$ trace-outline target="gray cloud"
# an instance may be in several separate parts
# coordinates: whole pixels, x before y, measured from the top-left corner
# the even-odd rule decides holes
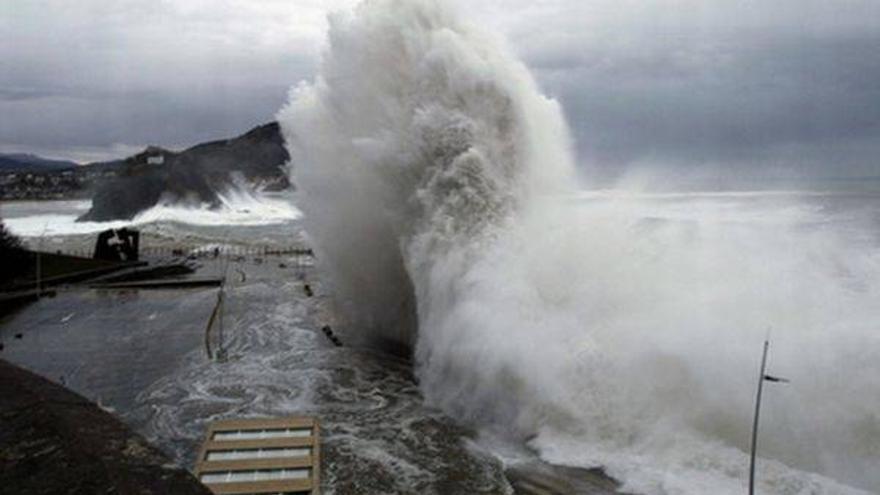
[[[539,69],[547,86],[561,98],[573,124],[582,154],[596,162],[612,165],[654,160],[666,163],[734,163],[738,165],[781,165],[817,172],[829,158],[823,149],[833,149],[841,154],[833,158],[834,166],[863,174],[880,170],[875,158],[880,150],[880,95],[880,59],[871,55],[880,45],[880,34],[855,37],[809,38],[755,32],[749,39],[718,40],[713,61],[694,64],[674,60],[674,50],[646,61],[635,58],[605,66],[602,61],[582,60],[563,68]],[[793,150],[800,149],[804,152],[800,157]]]
[[[0,151],[34,151],[57,156],[80,156],[86,159],[109,158],[118,153],[149,144],[180,147],[206,140],[234,135],[269,120],[285,100],[290,85],[313,74],[325,15],[323,1],[306,1],[293,4],[283,0],[254,2],[239,0],[220,2],[193,0],[147,2],[143,1],[83,0],[74,4],[65,0],[8,0],[0,5],[0,91]]]
[[[480,14],[489,19],[492,11],[507,7],[501,21],[515,49],[535,72],[543,87],[561,100],[572,125],[582,165],[592,175],[613,176],[625,170],[650,168],[729,178],[736,175],[799,176],[880,175],[880,87],[880,11],[880,4],[864,0],[826,1],[817,0],[760,2],[735,0],[629,1],[594,0],[579,2],[563,0],[533,1],[497,1]]]
[[[580,161],[590,174],[612,176],[633,168],[675,169],[684,174],[710,170],[734,174],[878,175],[880,143],[880,4],[869,0],[781,0],[770,2],[731,0],[642,0],[488,0],[476,6],[460,0],[462,10],[477,22],[502,32],[535,73],[542,87],[562,102],[576,138]],[[106,149],[108,154],[148,143],[177,146],[233,134],[270,118],[285,99],[288,86],[314,73],[325,27],[324,15],[329,8],[349,8],[355,0],[322,1],[168,0],[159,2],[83,0],[75,4],[60,0],[8,0],[0,6],[0,31],[9,42],[0,46],[0,149],[63,150]]]

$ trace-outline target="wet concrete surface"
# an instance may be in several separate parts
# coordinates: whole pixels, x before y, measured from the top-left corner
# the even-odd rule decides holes
[[[55,297],[45,298],[0,320],[0,341],[5,345],[0,356],[82,393],[97,402],[123,411],[132,407],[138,392],[174,369],[188,350],[198,348],[203,341],[205,321],[210,312],[215,291],[113,291],[78,289],[59,292]]]
[[[185,467],[191,467],[208,422],[225,417],[313,414],[322,421],[325,493],[508,493],[510,489],[498,460],[467,448],[467,432],[439,412],[424,407],[408,361],[368,349],[337,346],[321,333],[332,311],[310,269],[297,268],[302,260],[265,258],[234,262],[201,260],[202,268],[195,276],[230,273],[223,320],[210,334],[212,349],[224,348],[227,359],[222,362],[209,360],[205,348],[205,325],[217,299],[217,289],[151,290],[70,290],[40,301],[0,321],[1,356],[85,395],[110,410]],[[305,296],[305,283],[313,289],[313,297]]]
[[[0,360],[0,479],[0,492],[22,494],[152,494],[209,495],[210,491],[199,483],[189,472],[172,464],[169,459],[114,417],[79,395],[27,371]]]
[[[191,468],[208,423],[220,418],[296,415],[314,415],[322,422],[322,482],[325,494],[417,493],[430,494],[514,493],[531,494],[559,493],[614,494],[613,482],[595,473],[548,466],[536,459],[507,466],[473,440],[478,436],[435,409],[425,406],[408,360],[373,349],[348,345],[345,324],[334,320],[334,310],[313,268],[301,259],[281,256],[232,260],[199,259],[195,277],[229,274],[223,316],[207,338],[214,354],[222,347],[226,359],[218,361],[207,358],[205,326],[217,300],[218,289],[146,290],[113,290],[79,289],[61,292],[54,298],[42,300],[0,320],[0,356],[66,386],[115,412],[123,421],[171,457],[178,466]],[[337,346],[320,329],[329,324],[342,346]]]

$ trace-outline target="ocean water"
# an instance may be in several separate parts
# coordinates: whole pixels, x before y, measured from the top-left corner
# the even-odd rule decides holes
[[[11,231],[22,237],[31,248],[52,252],[57,250],[81,254],[90,254],[94,248],[96,234],[109,228],[136,227],[143,235],[141,246],[147,249],[186,247],[217,248],[234,251],[249,247],[282,248],[304,245],[303,230],[298,226],[301,213],[292,202],[290,193],[259,193],[244,191],[229,191],[220,195],[221,207],[211,209],[205,205],[187,205],[163,203],[141,213],[130,221],[92,222],[77,222],[76,219],[91,208],[91,200],[64,201],[20,201],[0,203],[0,216]]]
[[[301,214],[289,200],[287,193],[259,194],[244,190],[231,190],[218,195],[221,206],[212,209],[204,205],[185,205],[162,202],[156,206],[139,214],[134,219],[108,222],[76,222],[77,218],[91,209],[91,200],[53,201],[15,201],[0,204],[0,213],[11,231],[25,237],[50,237],[57,235],[93,234],[111,228],[130,226],[149,228],[156,224],[185,224],[190,226],[217,227],[232,225],[239,227],[276,225],[289,223],[299,218]]]
[[[555,364],[534,369],[523,381],[542,390],[539,413],[526,423],[538,433],[528,441],[549,461],[573,465],[602,465],[637,493],[741,493],[748,471],[749,432],[762,340],[771,339],[770,372],[792,379],[791,384],[765,386],[757,486],[763,493],[854,493],[880,490],[876,468],[880,453],[876,394],[880,337],[877,332],[880,282],[880,197],[876,193],[810,190],[641,194],[614,191],[579,194],[574,226],[569,213],[540,214],[542,235],[518,256],[532,261],[524,276],[538,292],[537,320],[546,310],[572,318],[575,326],[545,329],[541,338],[555,342],[542,356]],[[523,357],[538,354],[522,350]]]

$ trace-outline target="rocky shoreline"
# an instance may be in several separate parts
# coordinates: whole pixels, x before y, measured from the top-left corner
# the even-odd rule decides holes
[[[161,202],[219,205],[220,195],[231,189],[247,189],[280,190],[290,186],[283,168],[289,159],[278,124],[273,122],[258,127],[236,138],[199,144],[178,153],[153,146],[117,165],[118,173],[113,179],[101,184],[94,193],[92,208],[79,219],[85,221],[127,220]]]

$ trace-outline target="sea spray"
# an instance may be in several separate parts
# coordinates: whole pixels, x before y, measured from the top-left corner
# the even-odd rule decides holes
[[[329,46],[314,84],[298,85],[280,118],[296,168],[294,175],[302,190],[307,226],[321,252],[324,266],[358,324],[387,339],[412,343],[415,321],[414,292],[433,290],[418,299],[423,319],[430,317],[429,304],[442,305],[427,279],[413,289],[411,277],[431,277],[430,258],[441,254],[449,262],[458,255],[466,272],[480,245],[512,219],[530,193],[566,183],[560,179],[571,172],[567,132],[557,104],[539,94],[525,67],[508,55],[495,39],[459,21],[450,9],[436,1],[380,1],[361,4],[354,17],[330,16]]]
[[[575,196],[568,133],[558,104],[540,94],[526,69],[497,40],[459,18],[453,10],[436,0],[380,0],[363,2],[352,15],[331,15],[327,46],[316,81],[298,85],[279,116],[291,155],[306,225],[328,278],[354,325],[365,335],[413,345],[420,384],[426,399],[463,421],[526,441],[550,461],[587,466],[602,465],[640,493],[740,493],[745,485],[753,378],[761,342],[771,325],[776,344],[771,363],[795,381],[768,396],[762,453],[775,460],[761,463],[759,486],[763,493],[842,493],[855,491],[808,472],[819,472],[869,488],[880,488],[880,475],[870,467],[880,464],[880,343],[870,322],[880,321],[877,302],[880,261],[875,247],[860,244],[832,218],[790,196],[763,201],[735,197],[666,199],[640,195],[587,198]]]
[[[116,220],[101,222],[84,221],[78,223],[77,218],[91,208],[91,201],[74,201],[52,202],[62,207],[63,214],[56,212],[13,217],[6,220],[11,230],[18,235],[25,237],[56,236],[94,234],[112,228],[156,226],[160,224],[177,224],[193,226],[245,226],[280,225],[298,219],[302,213],[285,197],[242,189],[231,188],[217,194],[217,205],[193,203],[189,204],[176,201],[161,201],[155,206],[139,213],[130,220]]]

